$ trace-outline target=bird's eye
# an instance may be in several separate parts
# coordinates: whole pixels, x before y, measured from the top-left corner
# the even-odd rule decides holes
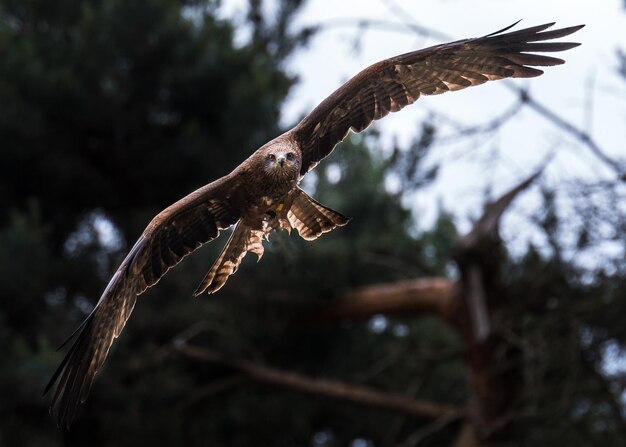
[[[295,156],[296,155],[292,152],[288,152],[286,156],[288,160],[293,160]]]
[[[273,154],[269,154],[267,158],[271,161],[274,161],[276,158],[277,157]]]

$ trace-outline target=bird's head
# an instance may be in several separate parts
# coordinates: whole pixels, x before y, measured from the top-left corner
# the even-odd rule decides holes
[[[270,176],[276,178],[297,179],[301,168],[301,159],[299,151],[295,150],[288,146],[277,145],[269,147],[262,153],[264,169]]]

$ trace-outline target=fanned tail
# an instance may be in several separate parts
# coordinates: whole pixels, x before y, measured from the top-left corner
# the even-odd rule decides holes
[[[298,188],[296,196],[287,214],[290,225],[297,230],[300,236],[306,240],[313,240],[317,238],[322,234],[330,231],[339,226],[342,226],[348,223],[350,219],[335,211],[321,204]]]
[[[261,230],[254,230],[247,226],[243,222],[239,222],[233,231],[226,245],[217,259],[194,293],[197,296],[205,292],[209,294],[216,292],[224,285],[230,275],[234,274],[237,270],[244,256],[249,252],[255,253],[260,261],[264,251],[262,244],[262,240],[265,232]]]

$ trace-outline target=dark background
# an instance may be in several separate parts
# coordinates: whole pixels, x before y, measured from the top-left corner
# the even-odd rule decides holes
[[[502,304],[493,316],[496,337],[516,349],[513,356],[492,357],[484,381],[504,380],[504,388],[517,390],[491,428],[498,436],[473,425],[473,442],[463,435],[476,419],[434,420],[260,382],[227,361],[199,361],[174,353],[171,340],[189,328],[197,332],[192,344],[229,359],[238,359],[310,377],[323,377],[409,399],[472,409],[477,395],[471,343],[435,312],[411,312],[327,321],[309,317],[358,286],[434,277],[455,281],[460,275],[452,260],[457,231],[452,215],[442,209],[433,229],[418,231],[400,193],[390,194],[384,185],[386,176],[393,172],[404,191],[418,191],[436,178],[437,170],[421,164],[438,132],[428,121],[411,148],[383,156],[373,148],[378,134],[370,129],[367,138],[351,138],[325,162],[341,168],[339,181],[317,168],[312,188],[317,199],[354,220],[311,244],[285,233],[274,235],[260,265],[249,259],[218,295],[190,299],[226,237],[193,254],[141,298],[71,430],[57,429],[40,394],[63,355],[55,350],[88,313],[123,256],[152,217],[171,202],[231,170],[260,145],[285,130],[278,127],[280,109],[296,79],[285,72],[285,61],[318,31],[288,27],[303,2],[283,0],[272,17],[264,15],[259,1],[250,0],[245,24],[252,32],[247,43],[234,45],[234,24],[216,17],[219,1],[134,0],[1,0],[0,15],[0,446],[113,446],[166,445],[358,447],[408,445],[487,445],[624,445],[624,375],[606,372],[607,352],[619,352],[626,338],[625,263],[582,270],[561,255],[558,236],[569,230],[555,207],[555,192],[542,183],[542,206],[533,223],[552,249],[539,250],[530,245],[522,256],[509,256],[504,244],[487,256],[498,261]],[[624,197],[621,179],[578,186],[589,221],[570,235],[583,248],[610,240],[623,248],[626,232],[619,207],[583,201],[586,192],[601,190],[618,202]],[[609,237],[598,235],[598,218],[611,227]],[[515,372],[513,380],[499,374],[502,368]],[[616,66],[625,59],[616,52]]]

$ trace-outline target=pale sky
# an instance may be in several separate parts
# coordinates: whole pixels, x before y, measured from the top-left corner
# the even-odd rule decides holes
[[[484,35],[523,19],[516,29],[556,21],[556,28],[586,23],[586,28],[563,40],[582,42],[582,46],[556,56],[567,60],[565,65],[546,68],[543,76],[529,80],[515,80],[516,85],[529,87],[531,95],[572,123],[588,131],[607,153],[626,158],[626,83],[616,74],[617,66],[616,49],[626,50],[626,14],[621,0],[586,1],[580,0],[472,0],[405,1],[371,0],[309,0],[293,26],[320,25],[327,27],[315,36],[309,46],[295,55],[288,63],[289,71],[300,76],[300,82],[293,90],[283,111],[283,123],[288,124],[309,111],[345,81],[370,64],[382,59],[442,42],[434,38],[421,37],[407,30],[402,21],[423,25],[456,39]],[[458,216],[462,227],[468,228],[468,218],[479,213],[484,191],[489,188],[496,194],[510,188],[515,182],[531,173],[551,151],[557,153],[544,176],[550,185],[555,185],[581,178],[604,178],[612,175],[587,149],[530,109],[526,109],[495,135],[461,142],[437,144],[428,162],[441,164],[442,168],[436,184],[411,198],[410,205],[422,226],[428,226],[436,215],[438,202]],[[512,106],[516,100],[515,95],[498,81],[477,87],[431,97],[423,97],[415,104],[374,124],[383,134],[383,146],[389,147],[394,138],[404,145],[418,134],[422,121],[433,111],[465,126],[482,124]],[[355,19],[381,20],[399,24],[394,28],[357,30]],[[245,0],[225,0],[223,10],[225,15],[232,16],[245,9]],[[531,193],[515,207],[520,216],[527,215],[536,204]],[[508,226],[508,237],[515,238],[523,219]],[[454,132],[453,128],[438,119],[442,138]],[[401,5],[404,11],[399,15],[393,4]],[[507,225],[503,230],[507,238]]]

